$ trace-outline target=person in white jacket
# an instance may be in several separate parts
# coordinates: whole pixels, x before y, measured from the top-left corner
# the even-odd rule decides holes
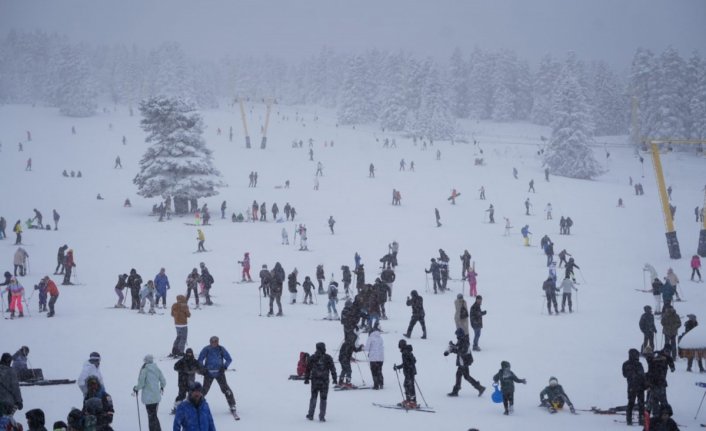
[[[384,344],[378,326],[375,325],[367,338],[364,350],[367,354],[370,362],[370,367],[374,385],[372,388],[376,390],[383,389],[384,381],[382,370],[384,359]]]
[[[102,387],[106,388],[105,387],[103,379],[101,372],[99,368],[101,358],[99,353],[93,351],[90,355],[88,360],[84,363],[82,370],[77,380],[77,384],[85,397],[87,392],[86,380],[87,380],[89,376],[96,376],[98,379]]]
[[[141,389],[142,392],[141,399],[147,411],[149,431],[161,431],[161,426],[157,414],[159,402],[161,401],[161,395],[166,385],[166,380],[161,371],[155,363],[153,355],[149,354],[144,357],[144,363],[140,371],[137,384],[133,389],[136,395]]]

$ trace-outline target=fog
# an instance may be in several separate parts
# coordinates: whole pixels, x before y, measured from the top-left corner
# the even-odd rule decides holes
[[[248,54],[298,58],[317,52],[324,45],[346,52],[376,48],[392,50],[403,49],[420,56],[447,57],[456,46],[468,51],[477,46],[486,50],[511,49],[532,62],[545,53],[560,55],[574,49],[582,59],[604,60],[619,68],[627,67],[636,47],[643,46],[659,52],[670,44],[686,54],[695,49],[703,52],[706,36],[706,2],[699,0],[662,1],[654,0],[502,0],[484,1],[442,0],[430,1],[408,0],[280,0],[266,1],[202,0],[124,0],[116,1],[78,0],[0,0],[0,29],[4,35],[9,29],[49,31],[67,35],[73,41],[84,41],[94,44],[110,43],[135,44],[149,48],[165,41],[178,41],[190,55],[217,58],[227,53],[237,55]]]

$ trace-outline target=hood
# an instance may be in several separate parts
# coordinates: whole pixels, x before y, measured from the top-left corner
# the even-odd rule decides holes
[[[177,295],[177,303],[181,303],[185,304],[187,301],[185,295]]]
[[[325,343],[321,342],[318,342],[316,345],[316,351],[319,353],[326,353],[326,348]]]
[[[639,352],[637,349],[631,348],[628,353],[629,355],[629,359],[632,360],[639,360]]]

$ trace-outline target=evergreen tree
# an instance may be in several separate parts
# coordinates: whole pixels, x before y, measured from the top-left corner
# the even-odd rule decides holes
[[[75,117],[87,117],[95,114],[97,108],[96,97],[96,92],[93,85],[92,76],[86,56],[76,48],[68,45],[61,50],[61,61],[58,66],[58,76],[56,92],[56,100],[61,113],[68,116]]]
[[[561,65],[552,59],[551,55],[547,54],[541,59],[538,70],[534,78],[533,91],[533,101],[532,110],[530,116],[531,121],[540,125],[549,125],[551,121],[553,89],[558,75],[561,69]]]
[[[580,65],[577,61],[572,51],[568,57],[563,67],[554,91],[553,100],[553,107],[552,136],[545,152],[543,162],[554,175],[583,179],[591,179],[602,173],[603,170],[595,158],[589,144],[592,133],[589,107],[586,101],[585,90],[579,81]]]
[[[470,93],[469,68],[467,64],[464,60],[460,49],[456,48],[453,53],[450,60],[449,74],[449,78],[451,89],[451,104],[454,115],[458,118],[468,118],[471,110],[470,101]]]
[[[695,52],[689,62],[693,80],[689,94],[691,94],[689,106],[690,110],[690,138],[702,140],[706,139],[706,66],[698,54]]]
[[[370,122],[375,120],[375,114],[370,105],[374,95],[374,88],[371,77],[369,75],[365,59],[361,56],[356,56],[349,62],[349,66],[343,86],[338,111],[338,121],[342,124],[358,124]]]
[[[143,117],[141,127],[147,133],[146,142],[151,144],[140,161],[140,171],[132,181],[138,186],[138,194],[147,198],[159,196],[165,199],[172,195],[176,213],[185,213],[187,210],[186,201],[219,194],[216,189],[225,185],[220,179],[221,173],[213,167],[212,151],[208,149],[202,136],[203,130],[203,120],[190,103],[178,98],[154,97],[140,103],[140,111]]]
[[[654,55],[649,49],[638,48],[632,60],[629,82],[629,92],[632,104],[636,104],[638,110],[636,120],[636,124],[631,124],[630,134],[631,142],[635,145],[641,145],[644,137],[652,136],[654,113],[656,109],[656,88],[658,84]]]
[[[436,69],[431,69],[423,89],[420,107],[416,113],[412,129],[417,135],[430,138],[436,140],[449,140],[453,138],[455,131],[455,119],[452,113],[448,96],[445,92]]]
[[[659,57],[658,75],[659,83],[655,90],[655,107],[653,129],[649,137],[667,139],[684,139],[688,135],[686,122],[689,117],[689,102],[686,92],[686,64],[675,48],[669,47]]]
[[[405,102],[406,76],[404,68],[404,58],[400,56],[391,57],[389,61],[388,71],[389,77],[381,88],[381,93],[383,94],[381,111],[379,121],[382,128],[393,131],[404,131],[407,125],[409,113],[410,112]]]
[[[595,133],[599,135],[615,135],[622,134],[626,131],[627,125],[627,116],[629,104],[625,98],[621,89],[621,85],[616,76],[608,67],[604,62],[599,62],[592,65],[591,82],[592,116],[595,126]]]

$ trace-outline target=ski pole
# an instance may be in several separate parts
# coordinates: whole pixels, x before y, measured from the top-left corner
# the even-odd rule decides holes
[[[576,309],[577,313],[579,310],[579,306],[578,303],[579,305],[578,294],[578,290],[576,290]]]
[[[354,359],[360,374],[361,378],[361,380],[364,386],[366,385],[366,383],[363,376],[361,368],[356,355],[354,351]]]
[[[544,312],[545,301],[546,297],[545,296],[541,296],[542,300],[541,301],[541,305],[540,314],[542,315],[544,314],[543,310]]]
[[[428,274],[425,273],[426,282],[425,287],[425,292],[428,293],[429,293],[429,285]]]
[[[401,393],[402,399],[405,400],[404,391],[403,393],[402,387],[399,376],[399,373],[396,367],[396,365],[394,369],[395,371],[398,383],[399,388]]]
[[[580,275],[583,283],[587,283],[587,282],[580,268],[578,268],[579,272]]]
[[[418,383],[415,378],[415,384],[416,386],[419,391],[421,397],[426,407],[429,407],[428,403],[426,401],[424,396]]]
[[[22,299],[24,303],[26,308],[28,318],[29,317],[31,317],[31,314],[29,305],[26,299],[23,294],[23,296]]]
[[[263,286],[260,286],[258,290],[259,306],[259,314],[257,314],[261,317],[262,316],[261,312],[262,306],[262,296],[263,296],[260,292]]]
[[[138,422],[138,426],[140,431],[142,430],[141,427],[141,421],[139,405],[139,401],[137,397],[138,391],[136,390],[133,391],[133,396],[135,397],[136,401],[137,412]]]
[[[694,417],[694,420],[696,420],[702,406],[704,401],[704,398],[706,398],[706,391],[705,391],[699,406],[696,413]]]

